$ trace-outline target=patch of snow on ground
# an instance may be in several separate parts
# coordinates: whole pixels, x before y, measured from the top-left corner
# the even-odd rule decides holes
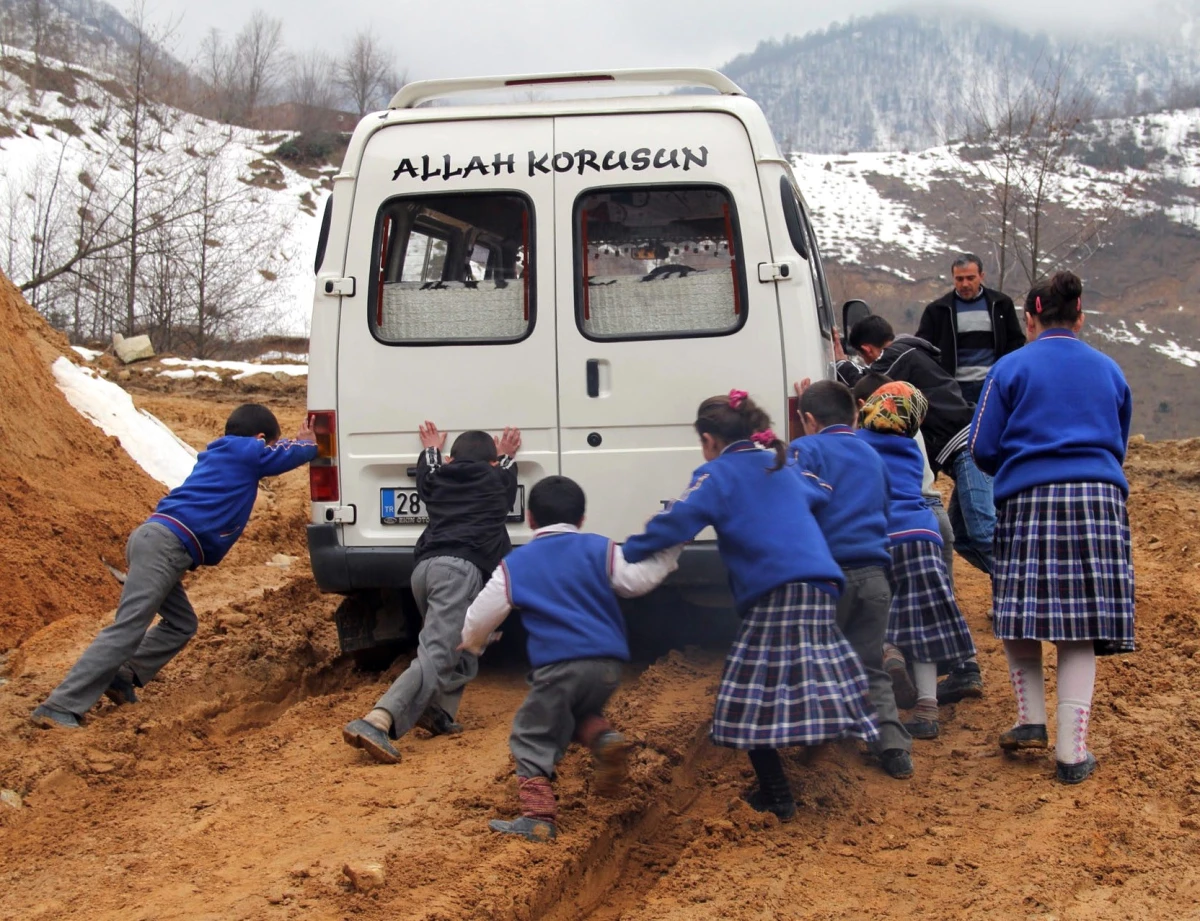
[[[1195,368],[1200,367],[1200,351],[1186,348],[1180,345],[1175,340],[1169,340],[1167,344],[1151,344],[1150,348],[1159,353],[1188,367]]]
[[[220,375],[213,371],[201,370],[197,370],[193,368],[183,368],[185,369],[160,371],[158,376],[178,380],[192,380],[198,378],[207,378],[215,380],[221,380]]]
[[[1119,320],[1119,326],[1111,327],[1103,327],[1098,325],[1091,327],[1093,333],[1105,339],[1115,342],[1126,343],[1134,345],[1140,345],[1144,339],[1135,335],[1126,325],[1124,320]]]
[[[181,440],[157,418],[136,408],[130,396],[120,387],[95,375],[91,369],[78,367],[65,357],[59,357],[53,364],[52,369],[58,385],[72,406],[107,435],[117,437],[123,449],[151,476],[171,489],[178,487],[193,469],[197,452]]]
[[[87,361],[91,361],[103,354],[101,351],[89,349],[81,346],[72,346],[71,348],[85,360]]]
[[[233,380],[240,380],[251,375],[262,373],[270,374],[281,373],[291,376],[307,376],[308,366],[304,364],[257,364],[249,362],[207,360],[169,357],[161,359],[161,364],[173,367],[193,369],[213,369],[239,372],[233,376]]]
[[[272,351],[263,354],[254,359],[255,362],[268,362],[277,361],[292,362],[300,364],[307,364],[309,360],[309,353],[297,353],[276,351]]]

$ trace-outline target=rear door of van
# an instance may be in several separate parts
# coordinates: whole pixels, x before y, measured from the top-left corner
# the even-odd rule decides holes
[[[525,489],[558,466],[553,245],[553,180],[528,166],[528,152],[551,150],[553,120],[537,118],[400,124],[383,128],[369,138],[360,163],[352,210],[346,273],[356,279],[356,296],[343,299],[338,346],[338,448],[343,506],[355,505],[354,523],[343,526],[345,547],[413,544],[428,520],[415,489],[414,467],[421,448],[417,428],[428,419],[453,438],[464,430],[519,426],[524,438],[519,467],[522,489],[510,518],[514,537],[519,539]]]
[[[581,482],[589,496],[588,528],[620,540],[641,530],[646,520],[687,487],[690,473],[703,462],[693,424],[698,405],[705,398],[737,388],[750,392],[773,416],[777,431],[786,434],[782,350],[776,286],[757,281],[757,263],[772,261],[754,155],[744,125],[730,114],[697,112],[556,117],[553,158],[557,247],[558,377],[562,473]]]

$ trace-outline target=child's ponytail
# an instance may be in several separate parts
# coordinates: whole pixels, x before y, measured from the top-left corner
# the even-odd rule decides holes
[[[1032,289],[1027,296],[1024,309],[1041,323],[1043,327],[1072,326],[1078,318],[1081,312],[1082,283],[1078,276],[1069,271],[1060,271],[1047,281],[1043,280]]]
[[[786,463],[786,445],[771,429],[771,420],[768,414],[755,404],[746,392],[734,389],[727,395],[710,397],[702,403],[698,410],[695,428],[698,434],[710,434],[727,444],[749,439],[759,446],[773,450],[777,459],[771,471],[780,470]]]

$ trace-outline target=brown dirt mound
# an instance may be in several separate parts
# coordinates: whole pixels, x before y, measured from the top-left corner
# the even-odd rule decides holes
[[[123,565],[123,548],[129,532],[163,494],[164,488],[135,465],[114,438],[108,438],[73,409],[57,387],[49,365],[68,350],[67,342],[30,307],[7,278],[0,274],[0,325],[7,333],[0,341],[0,490],[0,594],[5,600],[0,626],[0,653],[9,649],[41,627],[67,615],[113,607],[119,595],[119,586],[101,563],[101,556],[115,565]]]

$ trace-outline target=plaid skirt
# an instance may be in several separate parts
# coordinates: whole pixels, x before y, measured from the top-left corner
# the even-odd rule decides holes
[[[868,697],[868,684],[862,665],[836,624],[836,601],[832,596],[804,582],[782,585],[755,603],[743,618],[737,638],[727,658],[718,692],[711,732],[713,743],[742,750],[811,745],[848,736],[870,741],[878,737],[875,713]]]
[[[892,557],[893,593],[886,640],[903,651],[908,661],[925,662],[957,662],[975,655],[976,649],[967,624],[954,598],[941,548],[933,541],[914,541],[894,544],[891,549]]]
[[[1047,484],[1024,491],[1000,503],[994,541],[996,566],[993,582],[994,632],[1000,639],[1027,639],[1047,641],[1095,641],[1098,655],[1134,651],[1134,580],[1130,530],[1124,494],[1116,485],[1097,482]]]

